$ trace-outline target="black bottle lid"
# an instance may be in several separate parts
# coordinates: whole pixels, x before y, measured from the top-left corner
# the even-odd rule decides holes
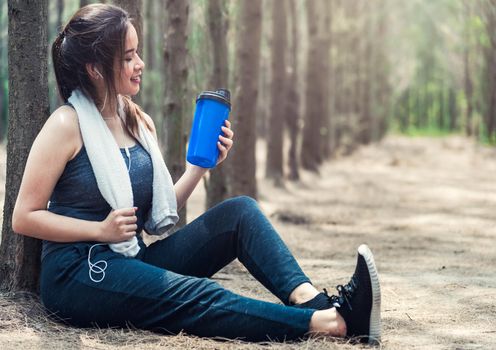
[[[205,91],[199,94],[196,101],[197,102],[201,99],[210,99],[218,101],[225,104],[229,107],[229,111],[231,108],[230,96],[230,92],[228,89],[220,88],[222,89],[218,89],[215,91]]]

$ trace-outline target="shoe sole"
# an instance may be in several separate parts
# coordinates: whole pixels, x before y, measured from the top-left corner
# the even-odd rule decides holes
[[[381,319],[380,315],[381,311],[381,294],[378,274],[373,255],[371,251],[367,245],[363,244],[358,248],[358,253],[363,256],[367,264],[368,269],[370,277],[372,290],[372,306],[369,323],[369,329],[368,344],[374,345],[380,343],[381,333]]]

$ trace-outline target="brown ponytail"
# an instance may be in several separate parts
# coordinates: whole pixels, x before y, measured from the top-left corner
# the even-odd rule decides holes
[[[122,98],[125,117],[125,123],[128,130],[131,133],[138,139],[138,120],[142,121],[147,128],[152,132],[153,128],[149,123],[147,119],[146,119],[142,110],[137,104],[133,102],[129,96],[122,95]]]

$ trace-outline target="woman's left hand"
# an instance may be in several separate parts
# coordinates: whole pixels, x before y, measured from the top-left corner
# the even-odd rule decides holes
[[[217,161],[216,165],[217,165],[224,161],[233,145],[233,138],[234,134],[232,130],[231,129],[231,124],[229,120],[225,120],[225,126],[222,126],[222,130],[224,134],[224,137],[223,135],[219,135],[219,140],[217,143],[218,148],[220,152]]]

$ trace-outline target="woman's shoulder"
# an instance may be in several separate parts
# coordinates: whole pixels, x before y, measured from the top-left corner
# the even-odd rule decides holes
[[[76,111],[70,105],[62,105],[53,112],[48,119],[42,131],[50,134],[57,135],[57,139],[62,141],[61,147],[70,147],[73,153],[71,159],[78,153],[81,148],[83,143],[80,133],[78,118]]]
[[[59,127],[65,129],[62,131],[72,131],[79,128],[78,123],[78,119],[77,114],[74,108],[69,105],[62,105],[52,112],[47,122],[55,124]]]

